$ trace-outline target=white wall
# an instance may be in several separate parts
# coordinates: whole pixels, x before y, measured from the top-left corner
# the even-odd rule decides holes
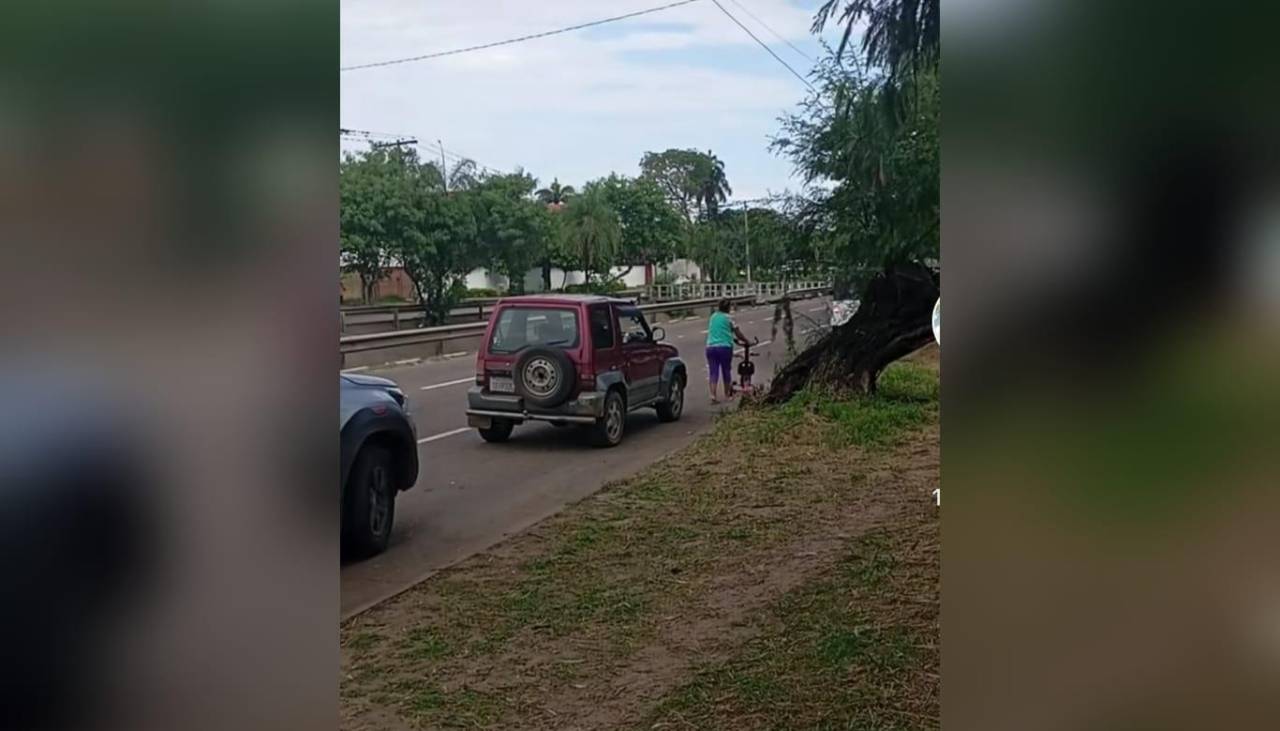
[[[668,272],[674,274],[676,277],[675,283],[680,283],[701,280],[701,270],[699,266],[691,260],[685,259],[677,259],[669,265],[659,267],[659,272]]]
[[[507,285],[507,277],[489,271],[485,269],[476,269],[469,273],[465,280],[465,284],[468,288],[475,289],[481,289],[488,288],[502,290],[506,289]]]
[[[490,288],[502,290],[507,288],[507,278],[484,269],[476,269],[468,274],[465,281],[467,288]],[[551,271],[551,282],[553,290],[569,285],[585,283],[585,274],[580,271],[567,272],[554,267]],[[623,286],[628,288],[641,287],[645,284],[645,265],[636,265],[622,279]],[[524,278],[525,291],[532,292],[542,291],[542,271],[540,267],[529,269]],[[611,274],[616,276],[625,271],[627,267],[614,267]]]

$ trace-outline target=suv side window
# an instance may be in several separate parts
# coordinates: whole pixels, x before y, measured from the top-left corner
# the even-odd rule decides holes
[[[592,345],[596,350],[613,348],[615,343],[614,326],[608,305],[592,305],[589,310],[589,320]]]
[[[623,337],[623,344],[645,342],[651,342],[651,336],[649,328],[640,310],[633,306],[628,307],[618,307],[618,313],[619,327]]]

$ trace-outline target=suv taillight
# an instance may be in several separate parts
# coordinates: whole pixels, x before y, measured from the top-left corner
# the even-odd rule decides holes
[[[476,359],[475,376],[475,385],[485,386],[485,376],[484,361],[482,355],[478,354]]]

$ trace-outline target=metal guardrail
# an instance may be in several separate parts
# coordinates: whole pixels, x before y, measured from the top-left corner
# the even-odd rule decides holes
[[[349,325],[373,324],[375,323],[349,323],[348,318],[353,316],[382,315],[391,315],[391,319],[382,322],[390,322],[393,330],[400,330],[402,326],[421,321],[423,317],[422,305],[415,303],[405,303],[374,305],[340,305],[340,330],[345,333]],[[449,313],[448,318],[461,318],[473,316],[479,322],[486,322],[494,307],[501,297],[491,298],[469,298],[461,300]],[[647,297],[645,289],[621,290],[613,296],[624,297]]]
[[[340,312],[349,315],[390,314],[398,311],[412,314],[421,313],[421,304],[414,302],[400,302],[389,304],[361,305],[340,305]],[[489,307],[503,297],[476,297],[461,299],[454,310],[472,310]],[[623,297],[636,297],[647,296],[647,288],[636,288],[618,291],[614,296]],[[536,292],[528,294],[542,294]]]
[[[482,335],[487,327],[487,321],[383,332],[341,336],[340,341],[340,352],[344,354],[404,346],[440,342],[465,337]],[[675,312],[714,305],[722,298],[704,298],[695,300],[638,305],[640,310],[647,313]],[[734,303],[756,300],[755,294],[728,298]]]

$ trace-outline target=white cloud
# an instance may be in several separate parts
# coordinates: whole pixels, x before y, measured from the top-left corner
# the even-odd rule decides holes
[[[586,31],[577,31],[508,46],[413,63],[341,73],[341,123],[347,127],[416,136],[424,146],[442,138],[445,147],[497,168],[523,167],[545,181],[555,177],[574,184],[615,171],[634,175],[642,152],[678,146],[713,150],[724,159],[735,193],[744,197],[790,186],[790,164],[767,152],[767,136],[777,129],[776,117],[804,97],[805,87],[774,62],[708,0]],[[663,0],[551,0],[539,3],[504,0],[342,0],[341,65],[345,66],[475,45],[617,15],[661,4]],[[785,0],[739,0],[756,15],[812,56],[817,50],[808,33],[813,8],[798,8]],[[724,5],[803,74],[809,64],[727,1]]]

